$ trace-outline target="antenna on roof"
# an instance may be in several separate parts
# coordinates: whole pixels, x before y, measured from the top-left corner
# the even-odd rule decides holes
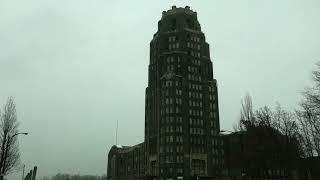
[[[116,132],[116,145],[118,145],[118,121],[117,119]]]

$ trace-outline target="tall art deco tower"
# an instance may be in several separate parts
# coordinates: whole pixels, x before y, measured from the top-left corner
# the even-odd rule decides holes
[[[145,147],[146,175],[160,177],[160,179],[189,179],[188,177],[192,176],[215,177],[219,171],[219,167],[223,165],[221,146],[218,137],[220,128],[219,127],[218,94],[216,81],[213,76],[212,62],[210,58],[209,45],[206,41],[205,36],[201,29],[196,12],[192,11],[188,6],[184,8],[178,8],[173,5],[172,9],[163,12],[161,20],[158,23],[158,30],[154,35],[150,45],[150,59],[148,79],[148,87],[146,88],[145,121]]]

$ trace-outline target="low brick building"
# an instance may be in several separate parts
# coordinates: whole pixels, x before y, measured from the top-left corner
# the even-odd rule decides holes
[[[295,140],[288,138],[280,133],[280,132],[270,127],[252,127],[250,129],[221,136],[224,143],[224,166],[222,176],[230,180],[250,179],[252,180],[257,179],[272,179],[279,180],[294,179],[299,168],[300,156],[300,151]]]
[[[144,180],[145,178],[145,148],[144,143],[143,143],[133,146],[123,146],[117,145],[113,146],[109,152],[108,157],[108,164],[107,175],[108,173],[107,179],[111,180]]]

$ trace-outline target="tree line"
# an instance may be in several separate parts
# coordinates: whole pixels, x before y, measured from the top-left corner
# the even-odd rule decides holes
[[[270,127],[278,131],[287,138],[287,142],[292,143],[292,141],[297,141],[302,157],[315,157],[320,155],[320,63],[317,63],[317,68],[312,74],[313,85],[311,87],[307,87],[302,93],[302,98],[297,108],[293,110],[286,110],[278,103],[275,108],[270,108],[268,105],[254,110],[251,96],[248,93],[241,102],[240,118],[234,127],[234,131],[244,131],[251,127]]]
[[[106,180],[106,175],[99,176],[93,175],[74,175],[63,173],[59,173],[55,175],[50,177],[49,176],[45,176],[39,179],[42,180]]]

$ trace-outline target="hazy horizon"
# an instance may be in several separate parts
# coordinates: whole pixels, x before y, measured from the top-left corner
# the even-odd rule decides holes
[[[165,0],[161,1],[107,1],[99,0],[67,1],[57,0],[53,1],[33,0],[26,1],[4,0],[0,2],[0,107],[4,105],[8,96],[13,96],[17,105],[18,119],[20,123],[20,131],[29,132],[28,136],[19,137],[22,164],[26,164],[26,173],[35,165],[39,166],[37,177],[49,176],[59,173],[103,175],[107,170],[107,153],[115,141],[116,122],[119,121],[118,144],[133,145],[144,141],[144,108],[149,59],[149,44],[157,28],[157,24],[164,10],[168,10],[174,5],[181,7],[189,6],[198,13],[198,20],[209,44],[214,73],[218,83],[220,118],[221,129],[232,130],[232,126],[239,116],[241,98],[247,93],[251,94],[255,108],[267,105],[273,107],[277,101],[287,109],[297,108],[304,88],[312,85],[311,72],[316,68],[315,63],[320,60],[320,27],[319,16],[320,2],[315,0],[253,1],[210,0],[194,1]],[[22,170],[10,175],[9,179],[21,179]]]

